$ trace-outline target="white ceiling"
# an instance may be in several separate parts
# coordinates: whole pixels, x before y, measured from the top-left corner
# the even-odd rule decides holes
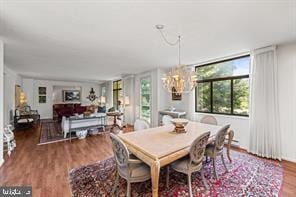
[[[238,53],[261,47],[296,40],[296,0],[290,1],[281,0],[275,1],[157,1],[91,1],[85,0],[73,1],[28,1],[0,0],[0,34],[5,44],[5,64],[24,76],[32,76],[42,78],[88,80],[106,80],[118,77],[122,74],[137,73],[157,67],[168,67],[177,63],[177,48],[168,46],[162,39],[159,33],[155,28],[156,23],[166,25],[165,32],[169,40],[174,41],[178,34],[182,34],[182,63],[190,64]]]

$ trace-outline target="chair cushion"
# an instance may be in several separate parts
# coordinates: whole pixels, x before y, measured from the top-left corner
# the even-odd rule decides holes
[[[106,108],[107,107],[103,106],[104,107],[98,106],[98,108],[97,112],[100,113],[106,113]]]
[[[16,122],[21,123],[29,123],[35,121],[31,118],[27,118],[29,119],[20,119]]]
[[[188,165],[190,161],[190,157],[189,156],[185,156],[187,157],[184,157],[172,163],[171,166],[173,169],[179,172],[182,172],[187,174],[189,171]],[[202,162],[198,164],[196,164],[192,163],[191,166],[191,172],[198,171],[200,170],[202,166]]]
[[[149,178],[150,176],[150,168],[144,163],[140,163],[142,164],[134,164],[130,165],[131,174],[131,178],[140,179],[145,178]],[[119,167],[119,173],[125,178],[127,178],[128,169],[125,167]]]

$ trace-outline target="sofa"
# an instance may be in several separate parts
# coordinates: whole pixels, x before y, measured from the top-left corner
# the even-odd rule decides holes
[[[74,114],[82,114],[87,111],[87,107],[85,106],[81,106],[81,104],[54,104],[53,109],[55,119],[56,117],[59,120],[61,120],[63,116],[67,117],[74,116]]]

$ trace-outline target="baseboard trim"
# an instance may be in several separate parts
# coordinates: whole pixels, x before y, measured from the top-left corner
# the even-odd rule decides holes
[[[283,157],[282,159],[286,161],[296,163],[296,159],[294,158]]]
[[[1,160],[0,161],[0,168],[4,163],[4,159],[3,159]]]
[[[296,159],[294,158],[284,157],[283,156],[281,161],[285,161],[289,162],[296,163]],[[247,149],[241,147],[237,147],[231,146],[235,149],[239,149],[238,150],[244,151],[249,154],[253,154],[249,152],[248,153]],[[260,157],[259,155],[258,157]]]

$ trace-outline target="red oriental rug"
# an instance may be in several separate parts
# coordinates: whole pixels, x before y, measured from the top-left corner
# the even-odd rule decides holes
[[[278,196],[279,194],[283,178],[282,169],[281,165],[279,163],[253,156],[248,154],[232,151],[232,163],[226,162],[230,172],[226,173],[224,168],[220,159],[217,160],[217,172],[219,176],[218,181],[213,178],[211,163],[204,163],[205,176],[208,181],[210,188],[207,192],[203,185],[199,173],[194,173],[192,176],[192,188],[194,196]],[[111,196],[111,193],[114,182],[116,165],[113,157],[102,161],[75,169],[72,169],[69,173],[70,181],[70,185],[73,196],[78,197],[86,197]],[[187,181],[187,176],[183,174],[171,170],[170,175],[170,187],[166,188],[165,172],[164,168],[161,172],[159,187],[159,196],[189,196]],[[151,196],[151,181],[147,181],[142,183],[133,183],[131,186],[132,196],[139,197],[146,197]],[[120,177],[119,192],[119,196],[126,196],[126,181]]]

